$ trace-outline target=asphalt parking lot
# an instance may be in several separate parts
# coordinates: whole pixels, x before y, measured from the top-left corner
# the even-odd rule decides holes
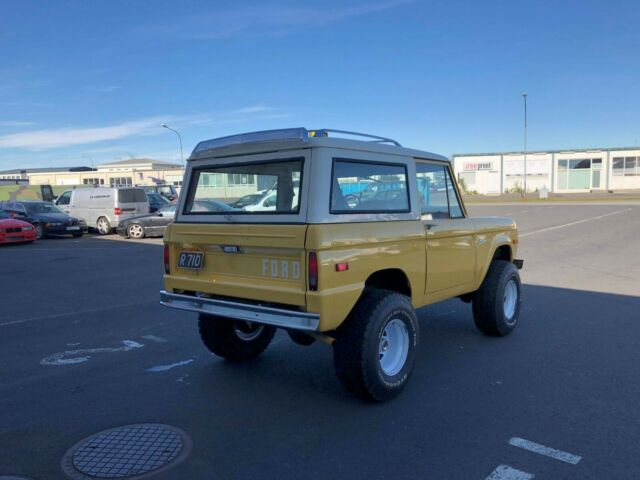
[[[474,329],[470,306],[455,299],[420,310],[422,340],[412,380],[401,396],[388,404],[368,405],[345,393],[334,375],[330,347],[317,343],[309,347],[297,346],[280,332],[267,352],[255,362],[236,365],[214,358],[200,343],[194,315],[167,309],[157,304],[162,277],[161,240],[131,241],[117,238],[47,239],[33,244],[0,248],[0,474],[40,479],[67,478],[60,466],[66,451],[78,441],[97,432],[122,425],[158,422],[183,429],[193,442],[183,462],[152,477],[159,479],[273,479],[277,478],[348,479],[638,479],[640,465],[640,204],[604,204],[470,206],[472,215],[512,215],[519,224],[524,302],[521,323],[512,336],[501,339],[484,337]]]

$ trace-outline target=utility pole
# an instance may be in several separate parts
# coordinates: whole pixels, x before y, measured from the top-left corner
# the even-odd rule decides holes
[[[527,190],[527,95],[527,91],[522,94],[524,101],[524,173],[523,186],[524,188],[523,197],[526,196]]]

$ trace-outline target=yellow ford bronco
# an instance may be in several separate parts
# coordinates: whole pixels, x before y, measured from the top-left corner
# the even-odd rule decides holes
[[[441,155],[405,148],[391,139],[352,132],[296,128],[242,134],[200,142],[190,156],[175,218],[164,234],[164,290],[160,292],[162,305],[199,313],[199,332],[206,347],[215,354],[235,362],[258,357],[271,342],[277,328],[285,329],[294,342],[307,346],[317,339],[333,346],[336,375],[348,390],[373,401],[384,401],[398,394],[405,387],[413,367],[420,339],[416,308],[454,297],[472,303],[475,324],[486,335],[503,336],[509,334],[519,322],[521,287],[518,270],[523,262],[515,259],[518,241],[516,224],[509,218],[469,218],[447,159]]]

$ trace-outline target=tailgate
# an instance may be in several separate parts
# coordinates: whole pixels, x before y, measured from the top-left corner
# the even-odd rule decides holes
[[[239,224],[191,224],[173,223],[165,234],[165,243],[169,244],[171,273],[165,276],[165,288],[169,291],[184,290],[265,302],[301,306],[305,305],[306,280],[305,241],[307,225]],[[205,258],[200,269],[179,268],[177,264],[180,252],[202,252]]]

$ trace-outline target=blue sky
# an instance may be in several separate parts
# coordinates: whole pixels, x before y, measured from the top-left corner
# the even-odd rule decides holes
[[[177,137],[159,126],[163,121],[182,132],[186,155],[199,140],[247,131],[296,126],[347,129],[393,137],[405,145],[446,154],[520,149],[522,145],[522,91],[528,91],[530,149],[571,148],[636,145],[640,140],[640,4],[636,1],[409,1],[397,0],[300,2],[90,1],[3,1],[0,19],[0,169],[88,164],[140,156],[179,161]]]

